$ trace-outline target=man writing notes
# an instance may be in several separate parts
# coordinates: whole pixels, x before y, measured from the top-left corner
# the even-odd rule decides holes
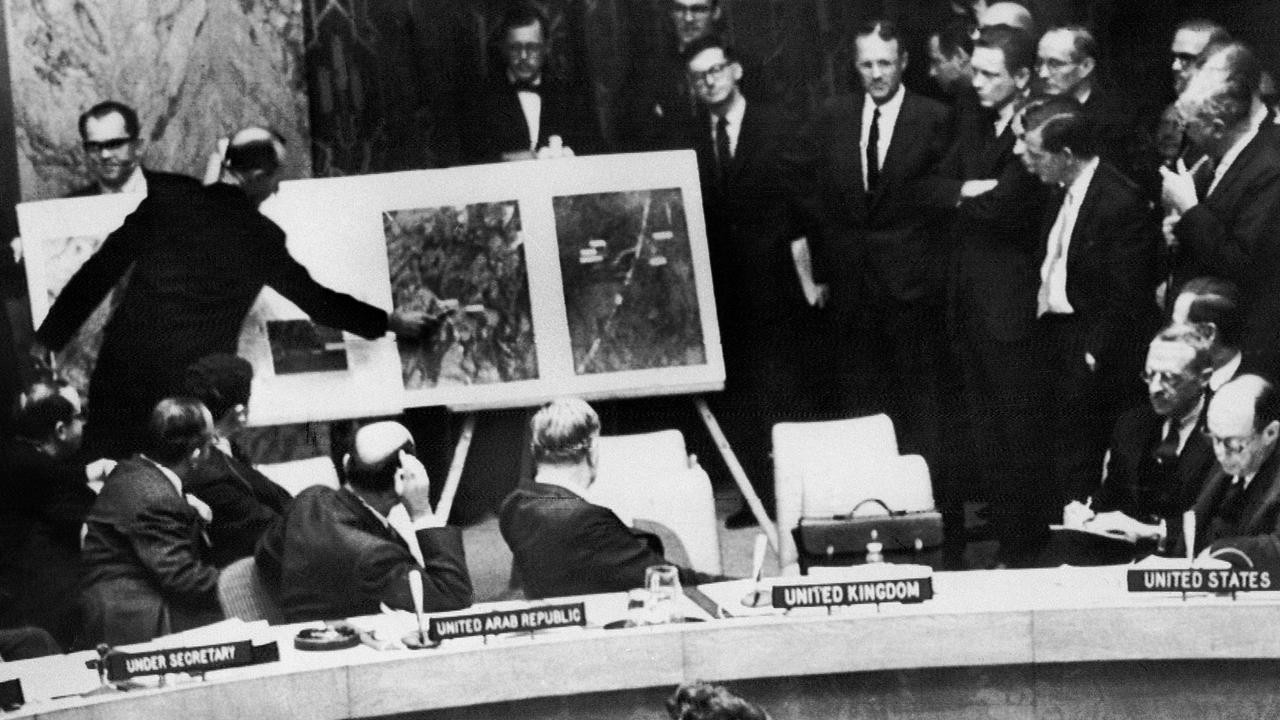
[[[608,508],[592,503],[587,499],[598,465],[600,423],[596,413],[586,402],[573,397],[552,401],[539,410],[531,422],[533,456],[537,465],[534,483],[517,488],[505,501],[499,514],[501,533],[514,554],[514,563],[528,598],[626,591],[644,586],[646,567],[666,563],[656,536],[634,533]],[[723,579],[680,567],[680,580],[686,586]]]
[[[179,390],[185,368],[199,358],[216,352],[235,353],[242,320],[264,285],[270,285],[320,323],[375,339],[389,331],[416,336],[426,321],[424,313],[401,311],[387,312],[322,286],[286,251],[284,231],[259,213],[258,206],[277,189],[285,154],[283,140],[267,129],[250,127],[231,137],[218,183],[206,188],[153,185],[140,205],[71,278],[38,331],[31,353],[42,362],[50,349],[60,350],[130,265],[133,269],[129,285],[105,328],[102,345],[88,391],[92,415],[86,428],[85,446],[93,454],[121,457],[140,447],[141,430],[155,401]]]
[[[301,492],[282,519],[261,537],[255,556],[260,571],[289,621],[341,618],[378,613],[380,604],[403,610],[414,610],[409,574],[413,570],[422,571],[424,611],[458,610],[472,604],[472,592],[459,528],[445,526],[446,519],[430,507],[430,481],[421,462],[413,455],[414,445],[408,431],[398,423],[386,421],[363,426],[355,435],[352,452],[344,458],[345,484],[338,490],[316,485]],[[408,513],[421,559],[420,563],[404,538],[388,521],[389,512],[400,503]]]

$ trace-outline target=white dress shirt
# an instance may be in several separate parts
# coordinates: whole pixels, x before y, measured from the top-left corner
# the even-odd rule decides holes
[[[1085,163],[1076,177],[1068,187],[1057,217],[1048,235],[1045,259],[1040,270],[1042,285],[1038,310],[1038,316],[1047,312],[1069,314],[1074,312],[1068,300],[1066,289],[1067,281],[1067,262],[1071,239],[1082,202],[1099,164],[1099,160],[1095,157]]]
[[[878,107],[880,111],[877,156],[882,170],[892,138],[893,131],[902,106],[906,88],[900,85],[896,93]],[[864,97],[861,124],[859,146],[863,162],[861,163],[863,186],[867,188],[867,169],[865,161],[872,120],[877,106],[868,93]]]
[[[1213,371],[1208,381],[1208,386],[1210,390],[1216,393],[1220,388],[1235,376],[1239,369],[1242,359],[1241,353],[1237,352],[1235,356],[1221,367]]]
[[[729,142],[730,158],[717,158],[722,162],[726,162],[737,154],[737,147],[746,107],[746,98],[738,92],[723,116],[726,122],[726,132]],[[720,117],[712,112],[709,117],[712,140],[716,140],[717,125]]]
[[[529,137],[529,151],[536,151],[538,139],[540,134],[540,119],[542,104],[542,98],[539,93],[528,90],[517,90],[517,97],[527,126]],[[540,77],[530,83],[536,87],[542,83]],[[514,83],[514,78],[510,78]]]

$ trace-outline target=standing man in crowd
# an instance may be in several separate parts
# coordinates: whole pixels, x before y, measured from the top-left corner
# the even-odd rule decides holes
[[[971,111],[978,105],[972,84],[973,74],[971,62],[976,25],[972,21],[964,19],[955,19],[945,27],[929,36],[927,48],[929,59],[929,75],[946,95],[953,98],[952,106],[957,113]]]
[[[159,636],[215,622],[223,618],[215,595],[220,571],[210,562],[206,528],[210,518],[208,507],[188,496],[183,482],[207,459],[215,440],[213,418],[198,400],[168,397],[156,405],[150,419],[147,441],[139,455],[121,462],[111,473],[87,518],[82,555],[85,573],[82,596],[86,643],[105,642],[113,646],[148,641]]]
[[[549,39],[546,19],[534,5],[520,4],[507,13],[499,27],[500,47],[504,61],[503,71],[469,100],[460,132],[464,162],[475,163],[531,158],[536,155],[591,154],[602,149],[589,88],[568,87],[545,73]]]
[[[287,251],[283,231],[258,211],[259,205],[277,189],[285,154],[284,142],[270,130],[253,127],[236,132],[228,146],[219,183],[207,188],[154,184],[140,205],[68,282],[38,331],[31,351],[38,362],[47,362],[48,349],[60,350],[125,271],[132,266],[131,282],[104,329],[102,348],[90,383],[89,398],[93,413],[86,429],[85,445],[91,454],[120,458],[139,448],[149,413],[159,399],[178,391],[187,365],[213,352],[234,353],[244,317],[264,285],[270,285],[320,323],[374,339],[389,331],[416,337],[426,322],[425,314],[398,310],[390,313],[319,285]]]
[[[1063,26],[1048,30],[1039,40],[1037,51],[1037,69],[1041,92],[1054,97],[1070,97],[1080,103],[1090,122],[1098,158],[1131,179],[1135,176],[1132,157],[1136,136],[1135,103],[1113,91],[1100,87],[1098,81],[1098,44],[1092,32],[1081,26]],[[1155,172],[1151,169],[1144,176]]]
[[[140,136],[141,126],[135,110],[120,102],[109,100],[94,105],[80,116],[78,126],[86,161],[86,166],[92,182],[69,193],[68,197],[82,197],[102,194],[131,193],[147,194],[151,185],[198,186],[197,180],[185,176],[144,169],[139,159],[146,143]]]
[[[1054,190],[1042,227],[1043,249],[1036,312],[1045,343],[1051,389],[1050,400],[1044,411],[1050,419],[1053,487],[1065,498],[1089,496],[1096,489],[1109,435],[1119,413],[1136,401],[1139,386],[1134,380],[1141,368],[1142,342],[1156,327],[1159,312],[1152,300],[1159,235],[1137,186],[1097,155],[1101,144],[1091,117],[1073,98],[1057,97],[1031,104],[1024,114],[1025,134],[1017,147],[1027,169]]]
[[[256,552],[256,564],[290,622],[375,614],[382,603],[394,609],[414,610],[408,574],[415,569],[422,573],[424,611],[435,612],[462,609],[472,604],[472,590],[459,528],[446,526],[447,519],[431,507],[430,480],[421,462],[413,455],[414,443],[408,431],[398,423],[386,421],[369,424],[357,430],[351,452],[344,458],[345,484],[338,490],[316,485],[298,494],[286,515],[263,535]],[[402,503],[411,522],[421,562],[414,555],[404,537],[387,521],[391,509]]]
[[[924,456],[936,480],[945,477],[939,450],[939,376],[945,350],[944,306],[947,262],[951,246],[945,229],[951,208],[927,208],[917,185],[933,171],[948,150],[951,125],[946,106],[907,90],[900,82],[909,58],[893,23],[877,19],[860,28],[855,37],[855,64],[864,92],[835,98],[823,108],[808,142],[817,178],[808,201],[816,229],[815,274],[831,285],[840,358],[851,381],[844,387],[846,411],[884,410],[892,417],[903,451]],[[858,405],[873,397],[872,408]]]
[[[800,234],[795,182],[799,155],[797,124],[782,109],[746,99],[738,87],[744,71],[730,47],[714,34],[693,42],[686,50],[688,79],[704,112],[697,151],[720,330],[726,368],[726,391],[711,397],[712,405],[763,505],[773,510],[773,474],[768,451],[773,423],[796,419],[802,404],[798,385],[806,379],[801,364],[817,368],[806,356],[820,339],[814,310],[808,306],[798,279],[790,243]],[[726,521],[730,528],[756,524],[746,504]]]
[[[1038,485],[1047,474],[1046,429],[1041,423],[1046,400],[1043,352],[1035,316],[1041,254],[1039,227],[1048,189],[1029,173],[1014,153],[1014,115],[1031,80],[1035,54],[1035,41],[1023,30],[993,25],[982,30],[973,54],[974,86],[983,110],[960,120],[955,139],[935,178],[927,184],[927,203],[939,209],[958,208],[952,231],[957,245],[949,285],[948,321],[963,387],[962,421],[973,436],[950,444],[972,467],[990,496],[989,513],[993,530],[1001,544],[996,562],[1010,566],[1030,561],[1047,535],[1049,517],[1057,514],[1053,496]]]
[[[1165,233],[1173,254],[1170,292],[1174,293],[1191,277],[1210,276],[1233,282],[1241,289],[1244,306],[1249,308],[1245,339],[1246,347],[1275,347],[1280,340],[1280,293],[1274,292],[1280,281],[1280,136],[1275,125],[1265,122],[1269,112],[1258,96],[1260,66],[1252,51],[1236,42],[1212,50],[1176,102],[1188,138],[1214,162],[1214,177],[1202,199],[1190,170],[1162,170],[1164,203],[1169,214],[1165,221]]]

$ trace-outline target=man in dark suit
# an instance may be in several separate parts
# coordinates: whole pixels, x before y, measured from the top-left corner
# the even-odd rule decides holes
[[[31,624],[49,631],[64,648],[70,648],[81,627],[80,614],[76,596],[81,578],[80,541],[81,528],[96,497],[90,483],[99,485],[114,466],[113,461],[77,462],[73,459],[80,446],[83,418],[78,394],[73,388],[41,382],[29,386],[20,397],[13,437],[6,440],[0,453],[0,566],[0,628]]]
[[[424,611],[435,612],[462,609],[472,604],[472,592],[459,528],[445,526],[447,519],[431,508],[430,482],[424,467],[413,454],[414,444],[408,431],[396,422],[376,422],[357,430],[351,453],[344,458],[346,481],[338,491],[318,485],[299,493],[286,515],[263,535],[254,557],[261,573],[289,621],[331,619],[378,613],[380,604],[411,612],[414,608],[408,573],[416,569],[422,574]],[[421,561],[413,554],[405,538],[388,522],[388,514],[398,504],[402,503],[410,518]]]
[[[137,114],[132,108],[116,101],[108,100],[95,105],[81,115],[78,122],[86,163],[92,182],[69,193],[68,198],[128,192],[146,194],[151,185],[199,186],[195,179],[180,175],[151,171],[143,168],[140,159],[144,144],[140,136],[141,128]]]
[[[935,176],[919,186],[923,202],[940,209],[957,208],[952,231],[957,245],[949,277],[948,322],[953,348],[959,363],[964,407],[962,421],[973,435],[948,444],[971,456],[968,462],[982,478],[991,500],[989,507],[992,529],[1002,544],[997,562],[1014,565],[1029,560],[1046,537],[1048,520],[1056,514],[1056,497],[1038,491],[1048,470],[1043,426],[1046,376],[1035,313],[1040,249],[1038,228],[1048,189],[1026,170],[1014,153],[1014,110],[1030,80],[1036,45],[1027,32],[995,25],[982,30],[973,54],[974,84],[983,110],[960,119],[953,144]]]
[[[951,209],[926,207],[915,186],[938,166],[950,145],[950,116],[944,105],[909,91],[900,81],[909,59],[894,24],[883,20],[869,22],[855,35],[855,66],[864,88],[861,94],[836,97],[824,107],[808,139],[818,182],[809,200],[818,230],[815,242],[814,272],[831,286],[842,359],[866,363],[872,370],[860,378],[856,366],[845,409],[885,411],[892,417],[903,452],[924,455],[935,478],[941,478],[939,450],[939,373],[945,350],[944,305],[947,261],[951,247],[945,225]],[[868,408],[865,397],[877,398]]]
[[[1153,297],[1159,233],[1136,186],[1097,155],[1100,144],[1090,115],[1070,97],[1054,97],[1031,104],[1024,112],[1024,134],[1017,149],[1027,169],[1056,190],[1042,221],[1042,247],[1036,312],[1045,342],[1051,382],[1049,413],[1052,426],[1052,486],[1063,499],[1090,495],[1097,486],[1108,437],[1118,414],[1138,398],[1143,339],[1154,330],[1159,315]]]
[[[524,158],[596,153],[602,149],[589,87],[567,87],[544,73],[548,41],[546,20],[533,5],[519,5],[503,18],[498,34],[505,63],[504,71],[472,97],[464,112],[465,120],[460,132],[464,162],[481,163]]]
[[[135,643],[217,621],[223,617],[215,594],[220,571],[209,561],[206,528],[208,508],[186,495],[183,482],[210,454],[215,437],[212,418],[205,406],[192,399],[164,399],[154,408],[149,427],[149,441],[141,454],[122,462],[112,471],[88,516],[82,554],[85,575],[82,596],[86,643],[106,642],[111,645]]]
[[[1037,47],[1037,68],[1040,90],[1047,95],[1055,97],[1069,97],[1079,102],[1092,125],[1096,154],[1105,162],[1128,177],[1137,179],[1133,162],[1133,152],[1136,141],[1136,103],[1111,89],[1100,87],[1097,78],[1098,43],[1091,32],[1082,26],[1073,25],[1053,28],[1042,34]],[[1143,178],[1156,175],[1153,167],[1142,174]]]
[[[546,404],[531,420],[533,456],[537,465],[534,483],[518,487],[505,501],[499,513],[501,534],[514,554],[514,563],[527,597],[532,598],[625,591],[645,586],[645,568],[667,563],[655,536],[633,532],[609,509],[584,499],[597,475],[600,419],[585,401],[569,397]],[[679,567],[681,583],[688,586],[725,579]]]
[[[1196,549],[1207,555],[1216,555],[1236,566],[1276,568],[1280,563],[1280,454],[1276,453],[1277,440],[1280,436],[1280,396],[1273,382],[1256,375],[1243,375],[1226,384],[1214,397],[1208,407],[1207,433],[1220,466],[1209,477],[1193,508],[1196,514]]]
[[[977,105],[977,99],[972,85],[973,73],[971,62],[976,24],[972,19],[956,18],[929,36],[927,43],[927,51],[929,63],[928,75],[946,95],[953,99],[952,105],[956,113],[972,111]]]
[[[1195,501],[1215,462],[1212,446],[1202,433],[1206,381],[1211,371],[1207,354],[1190,345],[1176,328],[1163,331],[1149,345],[1143,378],[1147,381],[1148,400],[1122,414],[1114,427],[1105,479],[1095,495],[1074,497],[1064,509],[1064,524],[1091,531],[1114,534],[1135,543],[1097,542],[1082,536],[1066,535],[1051,548],[1054,556],[1043,564],[1109,564],[1125,562],[1152,551],[1160,540],[1181,537],[1182,515]]]
[[[206,462],[188,479],[187,490],[211,508],[214,517],[208,529],[212,546],[211,561],[221,568],[240,558],[251,556],[261,535],[286,512],[291,496],[286,490],[256,470],[233,439],[244,429],[248,418],[248,407],[253,370],[246,360],[231,354],[214,354],[200,359],[188,367],[183,384],[183,393],[204,403],[214,419],[218,439]]]
[[[185,367],[199,358],[216,352],[235,353],[242,321],[263,286],[270,285],[321,323],[374,339],[389,331],[417,336],[426,322],[425,313],[396,310],[390,313],[319,285],[288,252],[282,230],[258,212],[258,206],[277,189],[284,158],[283,141],[263,128],[247,128],[235,134],[227,150],[220,182],[207,188],[155,185],[138,207],[69,281],[38,331],[31,350],[38,362],[47,362],[48,349],[61,349],[125,271],[132,265],[131,282],[105,328],[101,350],[90,382],[89,399],[93,411],[86,430],[85,444],[91,454],[121,457],[138,448],[150,409],[161,398],[179,391]]]
[[[710,401],[747,475],[767,509],[773,510],[773,476],[768,454],[772,424],[793,419],[802,408],[803,367],[819,367],[804,355],[813,352],[819,338],[816,313],[806,302],[796,271],[790,243],[801,234],[795,210],[799,131],[796,123],[779,108],[746,99],[738,87],[744,71],[730,47],[714,34],[696,41],[687,48],[687,75],[703,112],[696,144],[720,332],[726,367],[726,389]],[[730,528],[751,525],[756,521],[745,507],[727,520]]]
[[[1191,277],[1212,276],[1238,284],[1249,312],[1244,346],[1273,349],[1280,345],[1280,296],[1274,289],[1280,282],[1280,142],[1275,125],[1265,122],[1269,112],[1258,97],[1260,67],[1252,51],[1236,42],[1211,51],[1176,103],[1189,139],[1216,164],[1206,196],[1199,198],[1191,172],[1163,170],[1163,198],[1169,214],[1165,223],[1166,238],[1173,249],[1171,290],[1174,294]]]

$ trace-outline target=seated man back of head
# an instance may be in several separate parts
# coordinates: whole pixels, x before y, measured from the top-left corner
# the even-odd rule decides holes
[[[247,409],[253,372],[250,364],[238,356],[220,353],[206,356],[189,366],[184,381],[184,391],[204,403],[213,416],[218,439],[208,459],[188,482],[188,490],[211,508],[214,517],[208,529],[212,544],[211,559],[220,568],[237,559],[252,555],[258,540],[265,530],[284,513],[291,499],[289,492],[253,468],[249,458],[231,441],[247,424]]]
[[[656,538],[631,531],[612,510],[584,499],[597,474],[600,424],[595,411],[581,399],[565,398],[548,403],[532,418],[532,449],[537,468],[534,483],[517,488],[505,501],[500,511],[500,531],[513,552],[515,564],[528,598],[625,591],[644,586],[646,567],[666,563]],[[680,567],[681,583],[693,585],[722,579]]]
[[[261,573],[290,622],[377,614],[381,603],[396,609],[413,610],[412,597],[407,577],[412,569],[422,570],[424,611],[445,611],[469,607],[473,598],[459,528],[444,526],[447,518],[434,513],[429,502],[430,484],[424,466],[411,454],[414,446],[408,430],[394,422],[376,422],[357,431],[351,453],[344,458],[346,483],[338,490],[316,485],[297,495],[285,516],[261,537],[255,555]],[[391,508],[402,502],[413,524],[425,566],[418,563],[405,540],[386,520]]]

